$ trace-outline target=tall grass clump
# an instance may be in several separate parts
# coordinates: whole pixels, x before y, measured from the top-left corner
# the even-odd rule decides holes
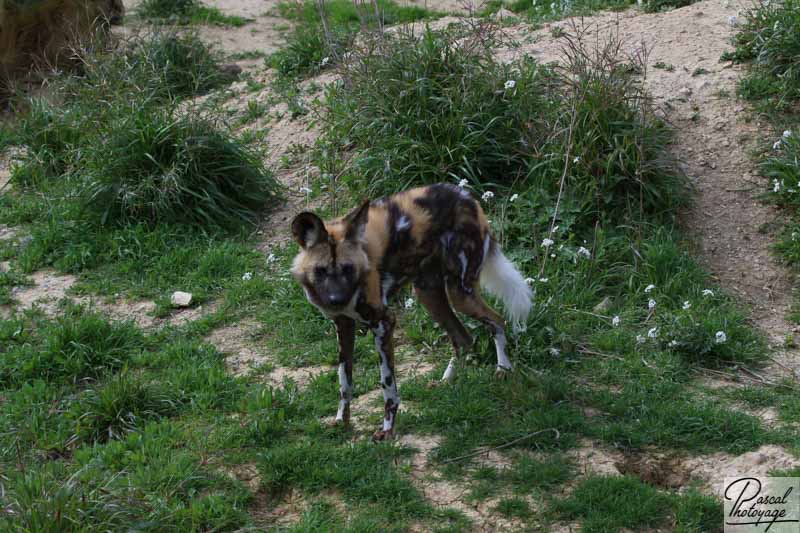
[[[143,18],[152,22],[170,24],[205,24],[240,27],[246,25],[251,19],[233,15],[227,15],[217,8],[208,6],[197,0],[143,0],[138,7],[137,13]]]
[[[222,55],[220,51],[203,42],[196,33],[155,32],[134,42],[120,58],[127,63],[127,68],[139,78],[150,79],[154,91],[165,90],[172,98],[202,95],[213,89],[234,81],[230,74],[225,73],[221,67]]]
[[[58,86],[63,101],[56,106],[42,99],[30,100],[16,130],[16,139],[28,149],[29,159],[14,172],[13,178],[19,186],[48,195],[59,206],[58,213],[67,218],[87,219],[102,225],[180,223],[232,228],[243,223],[253,223],[258,213],[273,203],[279,186],[263,163],[260,152],[235,136],[212,114],[203,117],[180,106],[179,98],[200,94],[226,82],[219,68],[218,55],[193,34],[155,33],[115,51],[100,51],[87,57],[82,77],[70,77]]]
[[[735,51],[725,54],[724,58],[752,62],[750,72],[740,83],[739,91],[744,97],[754,100],[765,100],[785,111],[789,111],[792,106],[800,97],[800,0],[786,0],[781,2],[760,2],[746,13],[743,26],[734,39]]]
[[[155,99],[161,102],[202,95],[234,81],[234,77],[224,71],[222,64],[223,56],[219,49],[204,42],[196,32],[177,32],[169,30],[156,30],[121,42],[116,46],[103,49],[90,49],[81,51],[82,65],[81,75],[60,80],[59,90],[69,103],[77,105],[94,100],[104,103],[109,100],[129,100],[132,95],[143,104]],[[91,113],[92,107],[83,111]]]
[[[684,182],[664,155],[668,132],[652,112],[638,80],[630,74],[629,60],[619,59],[618,50],[604,49],[592,57],[575,42],[570,42],[568,68],[547,68],[528,58],[504,65],[493,58],[491,49],[478,40],[457,41],[453,36],[428,31],[418,39],[411,35],[388,37],[344,67],[343,83],[330,92],[331,120],[327,136],[358,145],[360,154],[351,173],[342,180],[354,190],[368,190],[370,194],[382,194],[414,185],[444,181],[466,180],[478,188],[535,188],[543,203],[551,204],[561,188],[561,177],[565,172],[570,205],[591,223],[601,216],[613,217],[668,211],[684,197]]]
[[[73,383],[89,379],[96,379],[108,372],[120,369],[145,348],[143,334],[131,323],[123,322],[117,323],[108,321],[96,314],[87,312],[79,308],[69,308],[60,319],[43,324],[38,332],[38,342],[27,342],[11,347],[4,355],[0,367],[0,387],[39,379],[54,383]]]
[[[401,24],[429,18],[434,18],[441,15],[416,6],[401,6],[390,0],[378,0],[373,3],[358,4],[347,0],[336,0],[321,2],[307,0],[298,2],[281,2],[278,7],[282,16],[295,22],[294,30],[289,34],[286,46],[269,57],[266,63],[284,76],[292,78],[304,77],[315,73],[323,68],[337,64],[352,45],[359,31],[372,31],[379,30],[385,25]]]
[[[143,222],[151,223],[176,222],[228,226],[254,221],[256,214],[273,200],[277,184],[264,166],[258,153],[249,149],[241,142],[223,133],[214,122],[201,118],[182,117],[169,110],[156,110],[146,113],[132,108],[126,116],[119,117],[101,134],[106,142],[85,151],[83,174],[87,182],[84,201],[87,209],[97,213],[100,222],[130,223]]]

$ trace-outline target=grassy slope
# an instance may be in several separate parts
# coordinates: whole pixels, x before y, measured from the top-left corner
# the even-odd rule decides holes
[[[725,55],[724,59],[750,63],[750,69],[739,85],[739,95],[755,104],[757,108],[773,126],[773,144],[764,146],[764,151],[760,156],[762,173],[769,181],[765,194],[766,198],[783,208],[785,226],[776,249],[796,270],[800,265],[800,216],[797,211],[800,206],[800,139],[800,114],[797,109],[800,98],[800,4],[794,0],[779,3],[759,3],[746,14],[742,27],[734,40],[735,50]],[[800,322],[800,307],[796,304],[792,319]],[[787,343],[793,345],[794,339],[787,339]]]
[[[157,227],[126,223],[110,232],[93,226],[63,226],[33,193],[3,197],[5,221],[29,226],[35,240],[4,245],[0,251],[17,273],[49,264],[81,275],[81,291],[159,298],[178,284],[219,303],[214,313],[186,326],[149,333],[69,305],[58,320],[28,312],[0,322],[0,464],[6,474],[2,526],[32,531],[138,527],[148,530],[233,530],[250,524],[291,490],[314,497],[296,530],[401,530],[409,526],[459,530],[468,522],[458,512],[434,509],[408,478],[408,448],[368,444],[362,436],[326,426],[338,389],[333,369],[314,379],[301,391],[290,383],[273,391],[259,383],[259,374],[239,379],[226,373],[222,355],[201,340],[211,329],[252,317],[264,328],[257,341],[287,367],[335,362],[332,325],[307,304],[300,288],[286,276],[295,245],[275,249],[275,261],[264,265],[246,237],[220,233],[197,234],[174,222]],[[481,175],[457,160],[443,175],[413,171],[404,180],[468,179],[478,194],[490,189],[496,195],[485,204],[508,252],[536,282],[537,306],[526,333],[515,341],[511,351],[519,370],[504,384],[491,380],[492,344],[482,332],[472,361],[452,387],[427,387],[449,357],[449,343],[418,306],[398,312],[406,350],[429,351],[438,369],[400,386],[404,401],[416,408],[400,417],[400,432],[442,436],[430,460],[440,475],[467,486],[474,501],[498,496],[497,513],[543,528],[555,521],[580,521],[588,532],[674,526],[685,531],[709,531],[720,527],[720,506],[692,490],[682,495],[629,477],[583,477],[568,453],[587,437],[624,450],[655,450],[678,454],[721,451],[740,453],[770,442],[796,448],[797,434],[790,424],[767,428],[757,418],[730,408],[734,401],[757,407],[776,405],[784,422],[795,422],[800,414],[790,389],[704,390],[693,380],[700,368],[754,363],[764,348],[737,308],[690,259],[670,218],[681,193],[662,166],[649,179],[654,192],[671,194],[666,203],[655,195],[646,211],[652,222],[641,225],[641,205],[596,201],[612,185],[593,181],[594,176],[615,175],[617,198],[640,192],[629,179],[639,165],[615,167],[605,140],[579,145],[583,160],[573,168],[553,245],[544,249],[555,194],[539,181],[559,173],[560,164],[509,156],[513,140],[488,128],[454,130],[451,121],[469,111],[477,124],[494,116],[524,122],[519,103],[539,97],[556,107],[536,119],[557,121],[559,96],[517,75],[513,95],[502,87],[509,76],[490,61],[453,55],[450,65],[431,63],[442,43],[431,37],[429,56],[395,56],[432,69],[430,89],[403,103],[441,131],[460,131],[451,141],[469,159],[476,155],[469,135],[486,135],[494,151],[482,155]],[[420,144],[419,132],[405,124],[384,126],[389,142],[380,145],[364,124],[342,121],[364,156],[353,162],[346,184],[356,196],[375,185],[386,193],[398,184],[376,182],[372,160],[404,144]],[[512,467],[502,470],[449,459],[547,428],[558,428],[506,450]],[[356,349],[356,397],[372,390],[378,374],[370,338],[360,337]],[[645,155],[632,139],[647,140],[653,156],[660,156],[662,137],[636,128],[606,138],[621,139],[625,162]],[[450,115],[426,103],[465,78],[468,71],[468,89],[479,97],[454,101]],[[261,486],[255,492],[225,472],[255,464]],[[441,169],[442,145],[429,141],[420,168]],[[374,94],[367,90],[349,95],[373,103],[373,120],[388,118]],[[359,103],[332,93],[332,112]],[[546,148],[564,154],[564,138],[548,137]],[[516,181],[503,183],[497,178],[510,167],[518,173]],[[336,149],[340,140],[333,128],[325,146]],[[607,124],[587,120],[598,129],[583,131],[608,134]],[[577,487],[569,498],[558,498],[567,485]],[[537,65],[518,65],[535,79]],[[716,342],[716,331],[726,332],[725,343]],[[544,504],[532,511],[528,496]],[[659,327],[657,340],[647,334]]]

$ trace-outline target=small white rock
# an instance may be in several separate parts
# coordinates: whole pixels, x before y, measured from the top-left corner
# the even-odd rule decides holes
[[[171,298],[171,302],[173,306],[180,307],[188,307],[191,303],[193,298],[191,293],[184,292],[180,291],[177,291],[172,294]]]

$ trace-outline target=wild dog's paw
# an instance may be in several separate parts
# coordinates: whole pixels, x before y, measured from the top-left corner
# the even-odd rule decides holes
[[[493,376],[497,380],[504,380],[508,378],[513,371],[513,369],[500,366],[497,366]]]
[[[349,417],[347,419],[343,419],[335,418],[328,422],[328,427],[333,428],[339,428],[350,429],[350,422]]]
[[[372,437],[372,441],[375,442],[387,441],[394,440],[395,436],[395,433],[393,429],[389,430],[379,430],[374,433]]]

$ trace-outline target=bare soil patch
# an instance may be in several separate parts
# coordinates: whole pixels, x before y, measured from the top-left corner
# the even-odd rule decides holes
[[[765,445],[754,451],[737,456],[721,453],[689,458],[682,464],[682,468],[690,472],[693,478],[704,481],[704,490],[721,498],[723,490],[723,483],[725,478],[745,474],[755,476],[765,476],[773,470],[786,470],[800,466],[800,460],[790,454],[780,446],[770,445]]]
[[[273,367],[265,379],[268,384],[277,387],[283,386],[287,379],[294,381],[298,386],[303,387],[320,374],[331,370],[332,366],[324,365],[315,365],[298,368],[292,368],[276,365],[274,360],[269,354],[266,348],[255,339],[255,333],[259,327],[255,324],[246,322],[220,328],[212,332],[205,340],[210,343],[226,355],[226,364],[233,374],[240,376],[247,375],[255,371],[259,371],[264,367]]]

